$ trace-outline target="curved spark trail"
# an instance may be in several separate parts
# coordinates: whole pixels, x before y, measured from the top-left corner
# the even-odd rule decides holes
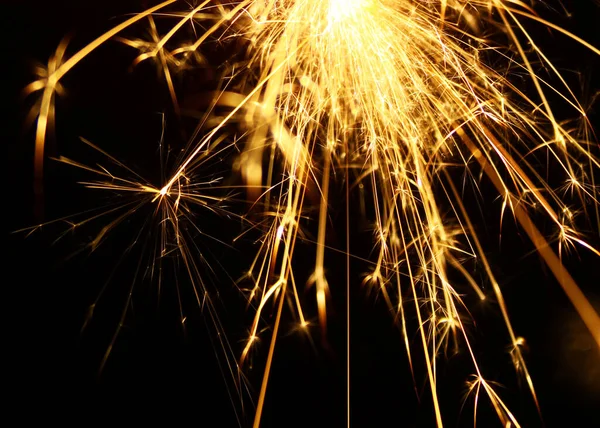
[[[372,268],[363,282],[377,291],[396,314],[410,362],[416,355],[423,356],[437,425],[443,426],[437,371],[443,351],[451,342],[466,349],[474,376],[468,392],[487,396],[504,427],[521,425],[493,387],[476,356],[465,322],[470,316],[459,284],[467,284],[480,301],[490,297],[498,304],[510,342],[512,361],[538,404],[534,384],[522,354],[523,339],[515,331],[500,286],[459,188],[467,181],[477,189],[479,178],[492,184],[502,202],[502,216],[512,214],[557,280],[600,347],[600,317],[560,261],[566,252],[576,247],[600,257],[597,241],[600,229],[586,235],[574,226],[577,212],[600,225],[597,175],[600,169],[598,145],[565,127],[552,109],[550,94],[570,105],[574,113],[586,120],[586,112],[563,77],[525,28],[528,21],[547,26],[600,55],[600,49],[538,16],[526,2],[512,0],[245,0],[229,3],[207,0],[181,13],[175,0],[169,0],[128,19],[64,61],[66,46],[61,44],[43,76],[26,89],[27,93],[42,91],[36,136],[35,169],[41,178],[47,125],[54,115],[54,99],[63,77],[102,44],[143,19],[150,21],[153,41],[118,39],[141,52],[134,62],[155,61],[161,67],[176,111],[180,111],[179,100],[171,75],[198,59],[210,63],[208,51],[216,46],[231,57],[220,69],[219,89],[206,94],[203,121],[174,172],[158,189],[146,184],[124,183],[91,186],[118,191],[133,190],[165,211],[161,219],[174,225],[164,234],[172,236],[189,272],[197,268],[188,264],[190,250],[173,219],[187,219],[188,205],[214,203],[189,181],[203,167],[202,159],[219,152],[227,143],[239,152],[236,164],[250,202],[262,210],[260,247],[248,270],[248,303],[254,315],[246,345],[230,370],[242,371],[265,325],[264,312],[275,307],[276,313],[253,426],[259,427],[285,301],[304,330],[309,326],[300,295],[294,253],[299,243],[306,243],[307,213],[313,208],[318,229],[314,247],[314,267],[305,287],[314,291],[320,329],[326,335],[331,278],[327,278],[327,235],[332,209],[329,191],[336,182],[347,183],[346,213],[353,210],[349,197],[360,187],[369,191],[357,192],[373,225]],[[467,267],[470,262],[483,267],[490,290],[484,289]],[[561,192],[545,179],[549,163],[569,192]],[[409,345],[409,315],[418,322],[418,351]],[[535,225],[541,217],[553,225],[555,234],[544,236]],[[523,75],[533,90],[526,91],[511,81],[512,74]],[[154,23],[159,19],[174,21],[163,35]],[[233,129],[244,135],[232,142],[226,136]],[[491,68],[488,58],[500,59],[504,66]],[[181,43],[181,34],[192,35],[189,42]]]

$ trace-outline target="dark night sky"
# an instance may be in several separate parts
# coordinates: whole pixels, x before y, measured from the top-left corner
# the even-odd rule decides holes
[[[139,247],[124,255],[124,250],[144,220],[142,215],[107,240],[94,254],[85,251],[69,257],[104,225],[98,221],[53,243],[66,228],[53,225],[27,238],[22,234],[10,234],[4,288],[9,344],[5,348],[14,362],[4,368],[12,385],[9,392],[22,420],[77,424],[124,420],[138,424],[164,418],[170,426],[182,421],[209,427],[235,427],[237,423],[202,314],[195,306],[183,275],[169,271],[159,300],[155,282],[139,281],[131,312],[102,374],[98,375],[99,364],[114,329],[141,253]],[[479,219],[485,245],[503,286],[515,329],[528,340],[526,359],[537,387],[545,423],[549,427],[592,427],[591,414],[600,404],[600,356],[557,283],[536,256],[527,255],[532,248],[511,222],[504,224],[502,245],[498,243],[499,203],[489,190]],[[91,56],[63,81],[68,95],[58,101],[56,137],[47,152],[94,164],[99,156],[83,148],[77,137],[84,136],[158,182],[156,146],[160,132],[160,113],[168,104],[168,97],[150,66],[128,71],[135,52],[111,42]],[[416,388],[423,392],[420,402],[415,393],[399,330],[394,325],[385,305],[359,285],[366,266],[356,263],[351,266],[355,282],[352,293],[352,410],[354,427],[404,426],[429,427],[435,426],[422,364],[416,363]],[[334,286],[327,348],[299,334],[288,334],[291,320],[285,319],[276,350],[262,426],[345,426],[345,257],[328,254],[329,278],[340,278]],[[83,2],[68,0],[55,7],[48,2],[13,2],[8,14],[15,29],[8,37],[17,57],[14,95],[32,79],[32,63],[46,61],[66,33],[73,34],[69,54],[114,25],[112,17],[140,10],[139,1]],[[518,385],[504,345],[509,344],[496,307],[477,305],[471,308],[480,325],[472,334],[488,377],[506,385],[501,394],[528,428],[542,425],[524,385]],[[16,136],[9,148],[9,197],[4,200],[8,232],[34,224],[32,197],[32,132],[20,126],[32,101],[19,99],[11,123]],[[46,221],[94,207],[105,197],[76,184],[90,176],[50,161],[46,163]],[[561,69],[584,71],[588,94],[600,90],[600,58],[554,34],[535,27],[530,28]],[[466,376],[471,373],[461,353],[440,364],[441,396],[448,427],[472,426],[471,406],[460,411]],[[240,352],[248,318],[231,282],[223,281],[219,309],[234,349]],[[556,21],[599,47],[597,27],[590,18],[598,15],[599,7],[590,1],[564,2],[574,12],[571,19],[547,12]],[[569,260],[567,266],[592,300],[600,304],[598,260],[584,253]],[[244,251],[217,245],[206,246],[219,278],[238,277],[249,259]],[[216,216],[201,216],[202,226],[230,238],[240,230]],[[108,280],[108,288],[87,331],[80,333],[87,309]],[[267,347],[266,339],[248,376],[253,387],[258,389]],[[186,329],[177,320],[176,278],[185,297]],[[167,122],[167,136],[174,146],[181,143],[177,121]],[[481,406],[481,426],[497,426],[486,404]],[[368,246],[368,232],[357,239],[357,251]],[[343,227],[333,239],[343,248]],[[600,125],[598,114],[591,113],[592,121]],[[343,225],[344,213],[339,213],[338,223]],[[576,85],[575,73],[566,72]],[[250,406],[244,425],[253,413]],[[600,247],[598,235],[591,240]],[[314,260],[309,248],[305,256]]]

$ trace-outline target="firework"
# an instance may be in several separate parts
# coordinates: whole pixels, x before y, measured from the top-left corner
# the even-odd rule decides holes
[[[121,179],[92,183],[89,187],[136,193],[139,203],[155,204],[162,230],[162,253],[170,241],[195,283],[201,282],[190,255],[194,248],[178,227],[180,221],[194,222],[187,212],[193,203],[218,211],[220,199],[205,196],[203,187],[192,179],[215,154],[234,147],[240,152],[231,173],[239,173],[254,209],[252,227],[262,232],[258,250],[246,277],[248,304],[254,314],[247,342],[236,363],[227,359],[231,373],[242,371],[264,326],[264,311],[276,308],[267,358],[253,425],[259,427],[285,301],[304,330],[308,325],[293,257],[299,242],[310,242],[304,235],[309,210],[316,212],[317,234],[314,244],[314,268],[305,286],[314,291],[320,330],[326,335],[329,286],[327,275],[327,233],[331,208],[329,192],[335,182],[346,184],[346,212],[351,211],[350,195],[356,192],[373,227],[372,270],[365,275],[364,283],[378,292],[396,314],[410,362],[416,354],[409,343],[408,312],[417,319],[420,345],[418,355],[424,357],[437,426],[444,425],[437,393],[437,369],[442,351],[451,343],[466,348],[475,375],[468,388],[477,398],[484,392],[504,426],[520,426],[518,421],[483,373],[467,333],[468,308],[456,286],[456,272],[481,301],[491,296],[498,304],[509,338],[513,362],[537,402],[534,385],[522,354],[523,339],[514,331],[497,278],[481,243],[460,190],[466,181],[477,188],[477,174],[493,185],[502,201],[502,216],[512,214],[556,278],[600,347],[600,318],[562,264],[563,253],[574,248],[600,255],[593,241],[599,231],[588,237],[575,227],[574,213],[579,211],[599,223],[598,184],[594,181],[600,167],[597,146],[561,124],[549,103],[549,94],[557,95],[585,120],[585,111],[557,69],[525,29],[524,21],[535,21],[563,33],[600,55],[599,49],[537,16],[534,9],[521,2],[494,0],[450,0],[428,1],[398,0],[243,0],[231,4],[207,0],[182,13],[169,0],[130,18],[64,61],[67,46],[61,45],[40,78],[26,89],[28,93],[43,90],[37,122],[35,171],[41,179],[46,128],[54,116],[54,96],[60,91],[60,79],[98,46],[114,37],[141,52],[134,62],[156,61],[162,71],[176,112],[184,113],[171,76],[206,58],[216,46],[231,57],[220,69],[217,89],[204,95],[203,118],[174,172],[159,186]],[[135,40],[119,34],[142,19],[150,23],[151,40]],[[569,194],[566,198],[544,178],[549,163]],[[484,269],[489,288],[485,291],[467,267],[473,262]],[[542,234],[535,225],[538,218],[548,218],[555,228],[552,236]],[[524,75],[533,90],[529,93],[510,80],[511,73]],[[163,34],[154,23],[158,18],[175,22]],[[485,59],[501,58],[502,69],[492,68]],[[94,241],[95,246],[110,229],[112,223]],[[182,44],[181,33],[196,35]],[[351,236],[345,251],[350,264]],[[548,71],[546,77],[535,73],[542,66]],[[211,308],[215,329],[220,324]],[[250,219],[246,212],[238,212],[237,217]],[[234,128],[239,138],[227,138]]]

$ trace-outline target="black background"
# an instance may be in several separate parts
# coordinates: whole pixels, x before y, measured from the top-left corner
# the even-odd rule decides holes
[[[9,235],[3,291],[9,344],[5,348],[14,362],[4,368],[15,408],[24,420],[85,424],[106,421],[141,423],[162,420],[169,425],[184,422],[205,426],[237,426],[236,419],[228,392],[210,341],[214,337],[193,300],[183,304],[187,319],[185,329],[180,325],[174,284],[176,275],[169,270],[159,299],[155,283],[138,279],[132,314],[127,319],[103,372],[97,373],[140,258],[140,252],[123,253],[143,220],[143,215],[106,240],[94,253],[86,251],[69,258],[104,225],[99,221],[53,242],[67,228],[61,225],[47,227],[27,238],[24,233]],[[504,222],[501,245],[498,240],[500,203],[490,188],[486,191],[478,226],[505,294],[516,332],[527,339],[526,357],[537,389],[546,426],[593,426],[593,411],[600,405],[600,357],[581,321],[550,274],[512,223]],[[135,52],[111,41],[86,59],[62,81],[68,94],[57,102],[57,130],[48,147],[48,155],[64,155],[90,163],[98,162],[98,155],[84,148],[77,137],[88,138],[156,183],[159,179],[156,147],[161,128],[160,115],[170,101],[151,65],[129,70]],[[7,36],[18,76],[14,89],[17,116],[8,116],[15,137],[9,146],[7,196],[2,199],[9,232],[35,224],[32,187],[33,132],[21,126],[33,100],[18,98],[18,92],[33,78],[32,63],[46,61],[66,33],[73,34],[68,52],[72,53],[122,19],[116,17],[143,8],[136,2],[87,2],[64,1],[55,6],[43,1],[11,4]],[[416,387],[412,380],[399,331],[383,303],[359,284],[366,266],[352,263],[352,309],[352,420],[355,427],[388,426],[435,426],[422,364],[416,362]],[[327,254],[332,295],[328,346],[322,346],[315,329],[313,344],[304,334],[292,334],[292,319],[285,319],[275,355],[262,426],[345,426],[345,257]],[[471,308],[479,324],[473,333],[485,374],[507,386],[500,393],[526,426],[543,426],[525,386],[517,383],[505,347],[508,342],[496,307],[477,305]],[[219,310],[235,352],[241,351],[249,319],[229,277],[237,278],[246,266],[251,245],[235,251],[218,244],[210,245],[208,259],[214,265],[220,284]],[[96,206],[105,197],[76,184],[90,176],[48,160],[46,164],[45,221],[65,216]],[[599,58],[563,37],[532,25],[530,29],[578,90],[577,70],[584,76],[584,92],[588,96],[598,90]],[[440,394],[447,426],[472,426],[472,400],[460,412],[467,377],[472,372],[463,353],[440,363]],[[589,1],[565,2],[573,17],[544,9],[543,14],[599,47],[593,16],[598,16],[598,6]],[[599,300],[597,259],[583,252],[569,259],[567,266],[593,302]],[[203,227],[227,239],[240,231],[217,216],[201,216]],[[258,389],[269,338],[267,333],[248,374],[251,386]],[[81,332],[87,309],[107,281],[109,291],[99,304],[89,328]],[[483,403],[479,415],[481,426],[497,426],[488,404]],[[368,255],[368,232],[354,244],[358,255]],[[177,120],[167,123],[167,137],[178,145]],[[253,413],[249,403],[241,424],[248,426]],[[179,277],[182,293],[190,299],[189,284]],[[334,240],[339,248],[344,247],[343,226]],[[573,114],[557,104],[557,113],[566,117]],[[333,223],[343,225],[344,215],[340,213]],[[307,270],[314,257],[306,250]],[[598,115],[590,111],[591,120],[598,125]],[[590,241],[600,246],[597,231]],[[416,347],[419,338],[409,331]]]

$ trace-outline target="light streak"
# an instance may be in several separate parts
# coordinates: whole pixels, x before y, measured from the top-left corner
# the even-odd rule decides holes
[[[162,11],[174,1],[167,1],[127,20],[63,62],[66,47],[61,44],[45,75],[28,87],[27,92],[43,91],[36,131],[36,172],[41,176],[46,128],[54,109],[53,99],[62,77],[98,46],[144,17],[149,17],[154,41],[150,43],[120,39],[143,52],[135,61],[158,59],[177,110],[179,101],[170,76],[212,41],[245,53],[222,75],[222,90],[210,94],[212,122],[160,188],[123,183],[106,187],[152,195],[152,203],[167,204],[165,219],[180,218],[183,209],[180,201],[197,202],[201,196],[188,194],[181,187],[189,175],[202,168],[198,158],[221,149],[219,135],[236,126],[244,130],[244,137],[234,143],[240,150],[239,168],[251,200],[264,209],[263,238],[247,277],[253,282],[248,302],[254,313],[248,341],[239,358],[243,366],[259,336],[269,302],[277,309],[253,426],[260,424],[284,301],[292,294],[291,305],[303,328],[308,325],[296,285],[294,250],[302,238],[306,209],[319,206],[314,268],[306,287],[314,287],[319,326],[326,333],[329,288],[326,253],[330,186],[340,177],[371,190],[363,202],[374,213],[373,266],[364,283],[377,289],[397,315],[410,362],[416,351],[409,346],[404,291],[409,292],[419,326],[420,351],[424,357],[437,426],[444,426],[438,395],[438,355],[451,338],[468,349],[476,379],[468,385],[478,404],[483,391],[503,424],[518,427],[519,422],[481,371],[463,321],[469,316],[449,272],[458,272],[481,301],[489,297],[462,262],[468,257],[483,267],[506,327],[515,368],[524,377],[537,405],[536,391],[521,351],[522,339],[516,334],[500,286],[451,171],[461,166],[469,179],[480,174],[493,185],[502,201],[502,216],[510,211],[545,261],[600,347],[600,317],[561,263],[562,248],[576,248],[599,255],[596,229],[588,239],[574,227],[572,212],[598,213],[598,185],[594,180],[600,168],[597,145],[581,140],[558,120],[547,95],[557,94],[587,121],[585,111],[562,76],[526,30],[525,21],[534,21],[567,36],[599,55],[600,49],[537,15],[532,7],[515,0],[243,0],[230,4],[208,0],[186,12]],[[206,30],[188,45],[170,46],[188,22],[201,22]],[[551,174],[561,174],[571,195],[564,197],[544,179],[546,161],[555,166]],[[559,243],[544,237],[536,227],[534,218],[546,218],[555,228]],[[513,70],[525,75],[534,90],[528,94],[510,81]],[[154,22],[158,17],[176,19],[168,32],[160,37]],[[505,60],[500,70],[486,64],[486,55]],[[175,222],[174,231],[183,258],[188,257]],[[350,359],[348,355],[348,407],[350,399]],[[347,201],[356,186],[347,184]],[[197,267],[185,262],[192,277]],[[535,73],[544,66],[549,72],[544,76]],[[350,236],[345,250],[350,264]],[[510,58],[503,44],[515,49]],[[218,117],[213,108],[227,110]]]

